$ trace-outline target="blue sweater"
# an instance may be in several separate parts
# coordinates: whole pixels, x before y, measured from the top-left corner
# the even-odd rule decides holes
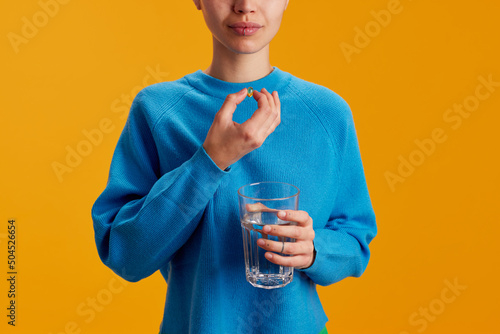
[[[160,327],[160,333],[271,333],[318,334],[328,320],[316,291],[316,284],[326,286],[350,276],[358,277],[365,271],[370,255],[368,245],[377,233],[375,218],[366,183],[351,111],[346,102],[330,89],[298,78],[274,66],[274,70],[263,78],[247,83],[226,82],[210,76],[199,70],[174,81],[153,84],[141,90],[136,96],[113,155],[107,185],[93,206],[92,212],[97,250],[103,263],[124,279],[135,282],[147,277],[159,270],[168,284],[163,320]],[[241,227],[238,214],[237,189],[243,185],[260,181],[279,181],[293,184],[300,189],[299,209],[308,212],[314,223],[316,258],[311,267],[295,270],[293,281],[285,287],[271,290],[256,288],[246,281]],[[206,153],[202,145],[216,113],[221,107],[226,96],[250,86],[259,91],[264,87],[270,92],[278,91],[281,103],[281,122],[260,148],[249,153],[225,170],[221,170]],[[237,107],[232,120],[242,124],[258,108],[255,99],[247,97]]]

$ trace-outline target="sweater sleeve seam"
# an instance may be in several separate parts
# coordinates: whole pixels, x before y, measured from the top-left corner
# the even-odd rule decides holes
[[[195,175],[192,174],[190,169],[188,169],[187,172],[188,173],[190,178],[195,182],[198,187],[199,188],[203,190],[203,191],[207,191],[207,189],[206,185],[200,182],[199,179],[197,179]]]
[[[163,189],[147,203],[139,210],[139,214],[142,211],[147,209],[151,203],[152,203],[159,199],[157,198],[163,197],[161,198],[165,197],[165,194],[166,192],[170,187],[171,186],[176,183],[176,182],[181,176],[185,171],[184,172],[178,173],[172,181],[169,187]],[[144,196],[147,197],[147,194]],[[157,183],[159,181],[158,179]]]
[[[173,98],[169,99],[162,104],[159,108],[159,112],[160,114],[157,119],[154,123],[152,128],[152,132],[154,132],[156,128],[156,127],[160,122],[166,115],[171,114],[168,112],[173,110],[174,108],[184,97],[186,95],[193,90],[193,87],[178,97],[177,100],[172,103],[170,102],[175,99]],[[167,105],[169,106],[165,108],[166,104]]]
[[[341,164],[342,166],[344,157],[340,155],[339,147],[340,146],[335,137],[330,132],[327,126],[325,126],[325,122],[319,117],[320,109],[314,101],[303,94],[301,92],[296,86],[291,83],[290,82],[289,86],[295,93],[309,108],[311,112],[315,117],[326,133],[332,147],[335,153],[335,156],[339,159],[339,163],[337,165],[337,169],[338,179],[340,180]]]
[[[333,144],[338,144],[335,138],[331,135],[329,129],[328,131],[328,127],[325,126],[324,121],[320,118],[318,114],[319,114],[318,110],[320,110],[320,109],[313,100],[309,98],[303,94],[301,94],[301,91],[292,84],[290,84],[296,95],[308,106],[310,110],[317,120],[321,125],[327,134],[328,137],[331,142],[331,143],[334,148],[337,147]]]
[[[187,174],[187,175],[196,185],[198,189],[205,193],[207,192],[207,188],[206,185],[202,184],[191,171],[192,170],[191,165],[192,161],[188,160],[177,168],[179,168],[183,169],[178,173],[177,172],[175,177],[172,181],[170,185],[171,186],[176,183],[178,179],[182,176]],[[145,209],[150,203],[154,201],[159,197],[164,197],[166,191],[170,188],[167,188],[163,189],[142,208]],[[199,159],[199,157],[195,158]]]

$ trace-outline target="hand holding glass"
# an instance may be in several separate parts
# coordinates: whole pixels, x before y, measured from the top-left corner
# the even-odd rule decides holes
[[[293,280],[293,267],[287,267],[275,264],[266,259],[264,255],[267,251],[257,245],[257,239],[262,238],[268,240],[283,242],[295,242],[295,239],[285,237],[268,235],[262,232],[263,225],[296,225],[296,223],[279,219],[277,215],[278,211],[283,210],[298,210],[299,189],[291,184],[276,182],[260,182],[241,187],[238,191],[240,220],[242,228],[244,253],[245,259],[246,278],[249,283],[256,287],[268,289],[283,287]],[[279,254],[283,256],[289,256],[291,255]]]

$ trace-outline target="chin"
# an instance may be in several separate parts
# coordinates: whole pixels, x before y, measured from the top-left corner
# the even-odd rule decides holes
[[[232,52],[239,54],[251,54],[255,53],[259,51],[258,49],[250,48],[236,48],[231,50],[234,51]]]
[[[258,52],[264,48],[266,44],[260,44],[260,42],[257,46],[256,43],[250,42],[246,42],[242,43],[238,43],[235,45],[231,45],[230,49],[234,52],[240,54],[250,54]]]

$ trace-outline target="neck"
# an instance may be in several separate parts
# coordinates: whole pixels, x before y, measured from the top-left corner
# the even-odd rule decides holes
[[[224,46],[214,37],[212,62],[209,67],[205,70],[203,72],[215,78],[228,82],[240,83],[254,81],[264,77],[271,73],[273,69],[269,60],[269,44],[259,51],[255,53],[237,53]]]

